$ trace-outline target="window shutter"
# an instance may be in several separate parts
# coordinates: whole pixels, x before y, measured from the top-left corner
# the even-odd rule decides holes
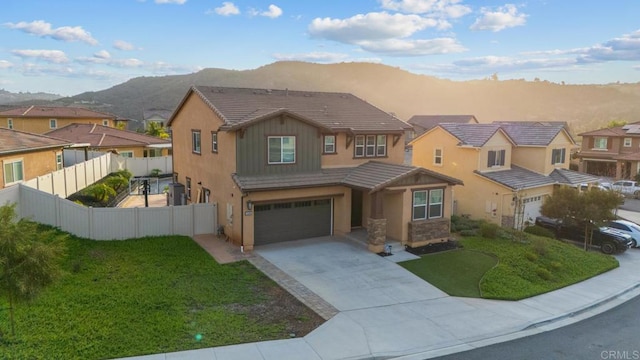
[[[561,149],[561,163],[564,163],[565,161],[565,153],[566,149],[562,148],[564,149]]]
[[[500,164],[498,165],[503,166],[505,165],[505,158],[506,150],[501,150],[500,153],[501,157],[500,155]]]
[[[494,151],[489,151],[488,154],[488,159],[487,166],[490,167],[494,165],[495,164],[495,160],[496,152]]]

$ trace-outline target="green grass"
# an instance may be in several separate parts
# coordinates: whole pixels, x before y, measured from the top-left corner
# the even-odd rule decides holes
[[[528,234],[529,242],[520,242],[502,238],[490,239],[479,237],[467,237],[459,240],[466,251],[426,255],[420,259],[402,263],[409,270],[451,295],[462,296],[479,296],[485,298],[508,300],[519,300],[558,289],[581,281],[618,267],[619,265],[615,257],[596,252],[587,252],[575,246],[556,240]],[[498,264],[494,267],[482,267],[480,259],[473,254],[478,251],[498,258]],[[477,294],[478,284],[481,293]]]
[[[189,237],[169,236],[122,241],[94,241],[72,238],[68,239],[68,254],[63,265],[65,274],[58,282],[43,291],[30,305],[20,304],[16,309],[16,336],[9,336],[8,311],[0,311],[0,333],[4,333],[4,339],[0,341],[0,359],[103,359],[284,338],[290,334],[281,321],[263,321],[252,315],[252,309],[260,308],[266,295],[277,285],[247,262],[219,265]],[[5,309],[9,304],[0,296],[0,309]]]
[[[480,297],[479,283],[486,271],[496,265],[497,261],[495,257],[477,251],[461,250],[456,250],[447,252],[425,255],[420,258],[400,263],[400,265],[452,296],[473,297]]]

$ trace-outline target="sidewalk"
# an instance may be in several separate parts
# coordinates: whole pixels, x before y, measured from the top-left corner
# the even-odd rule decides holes
[[[303,338],[252,343],[129,358],[139,360],[215,359],[262,359],[266,360],[307,359],[327,360],[331,359],[400,358],[408,360],[429,358],[464,351],[545,331],[572,323],[604,311],[640,294],[640,249],[631,249],[617,257],[621,267],[590,279],[552,292],[516,302],[442,296],[426,299],[343,311],[339,312],[320,327]]]

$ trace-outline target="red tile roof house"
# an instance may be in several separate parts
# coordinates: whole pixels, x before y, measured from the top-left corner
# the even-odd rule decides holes
[[[78,107],[48,106],[23,106],[4,111],[0,111],[0,127],[42,134],[47,132],[73,123],[94,124],[98,124],[115,128],[118,124],[128,120],[119,118],[112,114],[91,110],[86,108]]]
[[[146,157],[167,156],[171,147],[170,140],[163,139],[132,131],[125,130],[94,124],[76,124],[74,123],[52,131],[48,132],[47,135],[75,142],[77,144],[87,144],[87,149],[102,152],[113,152],[126,157]]]
[[[370,251],[382,252],[387,237],[412,246],[447,240],[449,236],[452,186],[462,183],[458,180],[423,168],[403,165],[405,131],[411,127],[394,116],[351,94],[343,93],[194,86],[187,93],[167,123],[172,132],[174,178],[185,186],[186,197],[192,202],[218,202],[218,222],[232,242],[248,250],[263,244],[330,235],[344,235],[361,226],[367,229]]]
[[[73,144],[68,141],[47,136],[2,128],[0,128],[0,178],[0,189],[9,186],[41,176],[63,168],[63,149]]]
[[[604,128],[578,134],[582,139],[581,147],[576,156],[579,160],[579,170],[594,175],[619,179],[634,179],[640,172],[640,123],[632,123],[627,125],[610,128]]]

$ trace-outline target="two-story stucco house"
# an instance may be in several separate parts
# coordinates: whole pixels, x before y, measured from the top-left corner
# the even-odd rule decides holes
[[[110,127],[115,127],[121,122],[127,120],[117,118],[115,115],[78,107],[48,106],[23,106],[0,112],[0,127],[40,134],[44,134],[48,132],[65,126],[73,123],[84,124],[97,124]]]
[[[622,126],[600,129],[579,134],[582,138],[582,142],[580,150],[576,155],[579,160],[579,170],[593,175],[618,179],[634,179],[636,175],[640,173],[640,123],[633,123]]]
[[[67,141],[47,136],[2,128],[0,128],[0,189],[9,186],[41,176],[63,168],[63,149],[73,144]]]
[[[329,235],[344,235],[359,226],[368,229],[370,250],[381,252],[387,237],[412,245],[445,240],[449,235],[452,185],[461,184],[459,180],[422,168],[403,165],[406,123],[351,94],[301,91],[230,88],[195,86],[189,90],[169,120],[173,144],[173,165],[175,180],[184,185],[187,198],[192,202],[216,202],[218,206],[218,221],[232,241],[248,250],[258,245],[276,242]]]
[[[462,180],[466,186],[455,188],[453,197],[457,214],[467,214],[476,219],[485,219],[503,226],[520,228],[540,214],[540,207],[545,197],[553,193],[554,186],[561,184],[573,185],[596,182],[598,178],[569,170],[569,154],[576,145],[566,128],[566,124],[561,122],[540,123],[534,122],[497,122],[490,124],[441,123],[412,141],[413,151],[413,165],[427,168]]]

